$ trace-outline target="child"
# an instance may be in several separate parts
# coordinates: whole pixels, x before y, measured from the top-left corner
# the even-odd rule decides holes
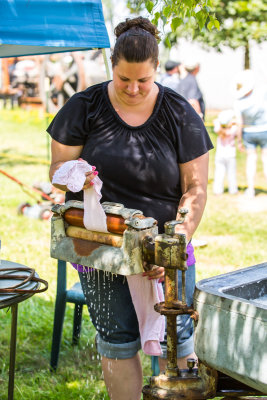
[[[224,179],[227,171],[228,183],[228,189],[230,194],[235,194],[238,192],[236,180],[236,152],[235,139],[237,135],[238,130],[234,118],[234,110],[225,110],[220,113],[218,117],[214,122],[214,131],[218,136],[217,141],[217,145],[215,157],[215,172],[213,190],[214,194],[219,195],[223,193],[224,189]]]

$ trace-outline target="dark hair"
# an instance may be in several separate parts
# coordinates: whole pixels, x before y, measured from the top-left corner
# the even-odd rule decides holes
[[[131,19],[126,19],[125,21],[118,24],[114,31],[117,39],[115,45],[112,57],[112,63],[113,67],[117,65],[120,59],[124,59],[128,62],[142,62],[151,59],[156,69],[158,61],[158,45],[157,41],[159,38],[159,32],[155,25],[154,25],[146,18],[138,17]]]

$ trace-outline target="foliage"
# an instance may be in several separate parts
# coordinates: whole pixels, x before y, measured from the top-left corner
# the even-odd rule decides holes
[[[194,24],[198,26],[201,31],[206,25],[210,31],[213,28],[219,29],[219,23],[212,9],[214,0],[158,0],[154,1],[148,0],[128,0],[128,6],[132,12],[137,12],[145,8],[148,12],[153,17],[152,22],[157,26],[161,23],[164,28],[170,25],[172,33],[176,31],[179,27],[183,27],[183,29],[187,26]],[[165,43],[170,47],[169,37],[166,35]]]
[[[237,48],[241,46],[246,46],[249,40],[253,40],[259,43],[266,40],[267,30],[267,3],[263,0],[241,0],[237,1],[221,0],[215,0],[214,3],[216,16],[220,22],[220,28],[216,35],[212,32],[208,32],[205,30],[201,32],[199,37],[203,42],[220,50],[226,45],[233,49]]]
[[[179,27],[168,34],[167,40],[172,44],[176,43],[180,37],[188,37],[200,42],[206,47],[214,47],[217,51],[221,51],[224,45],[233,49],[240,47],[244,47],[246,52],[245,57],[245,68],[249,68],[249,42],[254,41],[260,43],[267,39],[267,4],[265,0],[236,0],[232,1],[226,0],[214,0],[213,5],[211,9],[215,14],[219,22],[220,26],[218,30],[210,30],[209,24],[205,24],[201,30],[193,20],[188,25],[186,30],[184,27]]]
[[[240,47],[244,47],[245,51],[244,68],[250,68],[249,52],[249,42],[253,41],[260,43],[267,39],[267,4],[265,0],[188,0],[184,1],[178,0],[158,0],[154,2],[149,0],[128,0],[128,6],[132,12],[139,11],[145,8],[153,17],[152,22],[158,25],[160,21],[164,28],[167,27],[163,40],[165,46],[170,48],[177,43],[180,37],[186,37],[201,42],[204,47],[213,47],[218,51],[222,51],[223,46],[227,46],[233,49]]]

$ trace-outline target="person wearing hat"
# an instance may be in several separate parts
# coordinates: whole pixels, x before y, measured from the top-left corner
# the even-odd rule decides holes
[[[184,74],[179,77],[183,78],[179,81],[177,92],[185,98],[192,106],[195,110],[201,117],[204,121],[205,113],[205,105],[203,95],[199,87],[196,77],[200,69],[200,65],[197,61],[190,58],[183,63],[183,68]]]
[[[246,170],[247,188],[244,194],[253,199],[255,195],[254,181],[255,179],[257,160],[257,145],[261,148],[264,175],[267,181],[267,95],[266,86],[262,85],[263,90],[257,90],[255,87],[255,77],[252,70],[245,70],[238,74],[235,82],[236,86],[235,90],[236,94],[235,110],[238,118],[239,135],[240,139],[239,144],[241,150],[244,145],[247,154],[246,165]],[[243,145],[241,139],[243,139]]]
[[[214,122],[214,132],[218,135],[215,158],[215,169],[213,189],[213,194],[219,195],[224,192],[224,183],[225,175],[227,174],[229,194],[235,194],[238,192],[236,176],[236,148],[237,126],[233,110],[229,109],[220,112],[217,119]]]
[[[164,86],[168,87],[177,92],[177,89],[179,81],[179,68],[180,64],[181,63],[170,60],[168,60],[165,64],[165,69],[166,73],[163,74],[160,78],[160,83]]]

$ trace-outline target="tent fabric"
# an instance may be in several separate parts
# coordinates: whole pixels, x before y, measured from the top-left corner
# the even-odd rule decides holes
[[[5,57],[54,53],[70,51],[77,51],[94,49],[99,48],[109,48],[110,44],[104,20],[101,0],[0,0],[0,13],[1,17],[0,26],[0,57]]]

